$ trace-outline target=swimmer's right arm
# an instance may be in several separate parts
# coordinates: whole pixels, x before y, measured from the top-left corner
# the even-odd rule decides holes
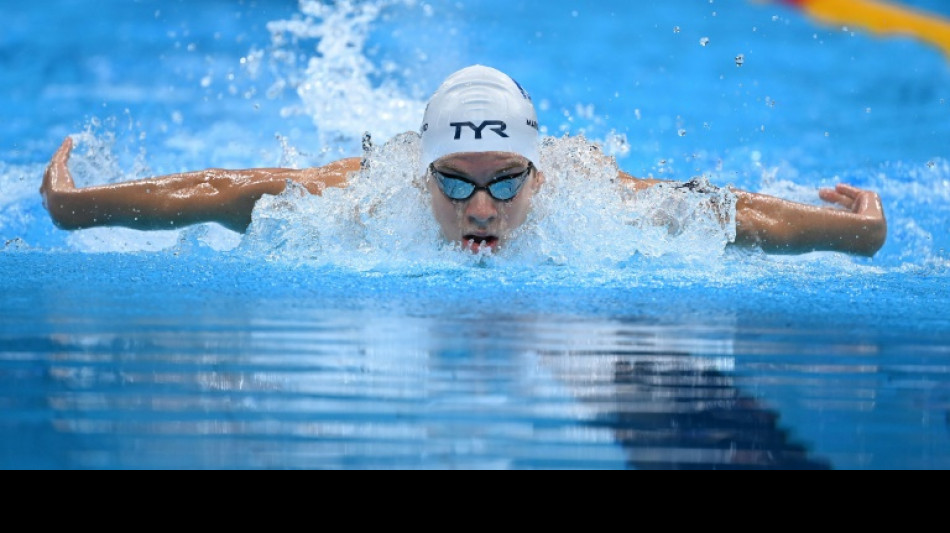
[[[360,159],[347,159],[319,168],[301,170],[287,169],[258,169],[234,171],[216,169],[167,176],[138,181],[78,189],[67,166],[73,146],[72,138],[67,138],[54,156],[45,174],[41,192],[46,207],[56,225],[62,229],[73,230],[105,226],[118,226],[141,230],[170,229],[211,222],[218,223],[232,230],[244,233],[250,224],[255,203],[265,195],[277,195],[284,191],[288,181],[299,183],[312,193],[319,195],[328,187],[344,187],[350,174],[360,169]]]

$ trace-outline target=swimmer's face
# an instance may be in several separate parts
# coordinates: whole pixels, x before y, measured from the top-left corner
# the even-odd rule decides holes
[[[449,241],[459,243],[463,248],[477,253],[482,247],[487,246],[494,252],[508,240],[513,232],[525,222],[530,211],[532,199],[544,182],[543,174],[534,169],[526,159],[520,155],[498,152],[454,154],[436,161],[432,167],[434,171],[453,178],[461,178],[480,187],[486,187],[501,178],[519,176],[530,170],[527,178],[517,195],[510,201],[497,200],[484,189],[476,190],[472,197],[462,201],[452,200],[443,192],[436,177],[430,172],[427,180],[432,199],[434,215],[441,227],[444,238]]]

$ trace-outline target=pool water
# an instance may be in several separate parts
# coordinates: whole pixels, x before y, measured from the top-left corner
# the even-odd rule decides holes
[[[950,59],[913,38],[875,38],[853,28],[824,28],[786,6],[731,0],[644,3],[379,1],[353,2],[233,1],[101,3],[60,0],[52,4],[4,6],[9,29],[0,36],[0,118],[0,434],[0,468],[267,468],[604,468],[950,469],[950,173]],[[476,62],[511,72],[533,95],[547,136],[542,157],[551,182],[518,242],[498,256],[473,257],[439,245],[424,193],[412,179],[418,123],[427,97],[447,74]],[[78,140],[72,168],[80,184],[104,183],[207,167],[306,166],[360,154],[363,133],[373,135],[370,171],[347,190],[312,199],[292,191],[259,204],[251,230],[244,238],[213,225],[151,234],[111,228],[68,233],[53,228],[36,193],[46,162],[67,134]],[[683,181],[702,174],[711,181],[815,204],[817,188],[844,181],[882,193],[891,230],[887,246],[872,260],[829,254],[783,257],[728,248],[728,228],[695,212],[703,197],[672,200],[667,190],[623,202],[607,184],[612,158],[633,175]],[[676,221],[674,234],[640,223],[660,216]],[[904,2],[950,18],[942,1]]]

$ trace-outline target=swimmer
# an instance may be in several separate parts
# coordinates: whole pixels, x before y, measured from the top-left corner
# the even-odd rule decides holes
[[[474,66],[459,71],[448,78],[429,101],[421,127],[422,154],[419,175],[425,175],[433,214],[446,241],[475,252],[487,247],[494,251],[501,249],[530,214],[533,197],[543,193],[545,178],[539,155],[539,131],[536,110],[527,92],[511,77],[493,68]],[[228,170],[215,169],[102,186],[77,188],[67,166],[74,141],[67,138],[49,163],[40,193],[55,224],[61,229],[74,230],[105,226],[118,226],[142,230],[169,229],[204,223],[217,223],[237,232],[245,232],[251,223],[254,206],[264,195],[278,195],[293,181],[317,196],[330,187],[345,187],[349,178],[361,170],[360,158],[345,159],[320,168]],[[736,246],[759,248],[768,253],[789,254],[829,251],[872,257],[883,247],[887,234],[887,224],[880,196],[842,183],[833,189],[822,189],[818,194],[829,206],[813,206],[734,189],[737,199]],[[636,178],[621,171],[618,178],[631,191],[641,191],[662,183],[657,180]]]

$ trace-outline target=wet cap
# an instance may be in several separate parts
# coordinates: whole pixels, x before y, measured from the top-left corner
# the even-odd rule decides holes
[[[539,136],[537,116],[532,100],[526,91],[511,77],[495,69],[483,66],[472,66],[451,75],[436,92],[429,102],[422,127],[422,164],[425,172],[433,162],[449,155],[460,153],[502,152],[519,154],[539,167]]]

